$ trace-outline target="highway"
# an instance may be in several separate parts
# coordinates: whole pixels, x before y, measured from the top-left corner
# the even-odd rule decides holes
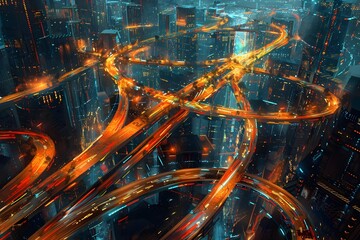
[[[160,239],[192,239],[198,236],[211,218],[217,214],[236,185],[237,182],[241,180],[249,164],[256,147],[257,131],[256,120],[245,118],[244,131],[242,141],[237,140],[237,147],[234,160],[228,168],[225,173],[211,191],[198,205],[193,211],[186,216],[167,233]],[[278,37],[272,42],[268,44],[264,48],[250,52],[242,56],[232,57],[232,61],[225,65],[233,71],[228,74],[230,76],[234,93],[239,106],[241,106],[247,111],[251,110],[250,105],[239,89],[238,84],[246,72],[242,70],[249,66],[262,57],[274,49],[285,45],[288,41],[286,31],[277,25],[271,24],[270,26],[279,32]],[[236,67],[240,64],[243,67]]]
[[[70,185],[73,187],[81,181],[81,176],[93,165],[103,160],[118,149],[124,146],[135,137],[157,121],[167,113],[171,109],[175,107],[169,102],[161,102],[122,128],[121,127],[124,118],[118,116],[126,116],[125,109],[120,104],[114,117],[105,130],[89,147],[63,167],[36,186],[30,189],[23,196],[10,204],[0,206],[0,233],[1,235],[17,222],[26,217],[43,205],[49,204],[56,199],[63,189]],[[118,74],[118,68],[112,77],[118,85],[120,94],[125,90],[124,86],[130,87],[134,85],[129,78]],[[178,94],[186,96],[195,91],[192,85],[196,84],[201,88],[212,79],[203,77],[192,83],[184,87]],[[106,66],[110,74],[114,73],[114,65],[113,61],[117,55],[112,55],[106,61]],[[126,46],[118,52],[120,53],[131,50],[136,44],[130,46]]]
[[[253,120],[246,120],[246,124],[245,124],[248,134],[243,138],[249,141],[240,143],[240,150],[243,161],[234,161],[225,175],[209,194],[198,206],[193,212],[186,217],[168,233],[162,239],[182,239],[193,238],[197,236],[202,227],[215,215],[218,210],[230,193],[234,185],[235,179],[239,179],[243,175],[250,160],[256,144],[256,122]],[[244,62],[244,58],[237,57],[231,60],[237,64],[242,64],[242,68],[246,68],[256,60],[276,48],[285,45],[287,42],[287,35],[285,31],[273,24],[272,27],[280,31],[279,37],[272,43],[267,45],[260,50],[255,51],[246,55],[246,59]],[[205,114],[201,104],[192,104],[201,109],[201,114]],[[289,117],[282,116],[278,118],[282,121],[290,119]],[[239,71],[242,73],[237,73],[237,77],[241,78],[245,72]],[[338,108],[337,104],[334,104],[333,110]],[[306,116],[306,118],[311,118],[315,116]],[[249,107],[245,111],[250,112]],[[239,92],[238,86],[235,90]],[[238,85],[233,84],[233,88]],[[221,73],[218,69],[218,74],[222,74]],[[226,117],[223,113],[220,115]],[[245,106],[249,106],[248,102]],[[295,117],[291,116],[291,120]],[[238,96],[240,94],[234,94]],[[332,113],[326,113],[327,115]],[[286,119],[280,119],[281,117]],[[234,69],[239,69],[235,67]]]
[[[272,33],[278,37],[272,42],[261,48],[242,55],[197,63],[207,65],[222,64],[175,93],[167,93],[148,87],[140,86],[135,80],[124,75],[122,69],[116,66],[126,63],[141,64],[145,61],[135,56],[147,49],[146,45],[153,43],[155,38],[146,39],[123,47],[107,57],[104,64],[106,70],[118,86],[120,97],[118,108],[112,120],[104,131],[90,146],[64,166],[39,184],[30,188],[21,197],[15,197],[9,202],[0,202],[0,234],[4,233],[20,220],[28,216],[42,206],[51,204],[63,191],[79,184],[88,169],[128,143],[175,108],[181,107],[179,111],[142,143],[79,199],[67,207],[35,234],[31,239],[58,239],[68,237],[91,220],[120,205],[132,203],[128,198],[135,200],[144,194],[163,189],[172,184],[179,184],[215,178],[219,180],[212,190],[193,211],[163,236],[163,239],[192,239],[200,235],[201,231],[218,212],[236,185],[240,181],[246,182],[245,171],[255,150],[257,134],[256,120],[297,121],[301,119],[315,119],[332,114],[339,108],[337,97],[325,93],[320,86],[306,85],[323,94],[328,106],[319,113],[300,115],[285,113],[271,113],[259,114],[252,111],[250,105],[238,85],[244,75],[249,72],[253,63],[273,50],[287,44],[288,38],[286,30],[271,23]],[[190,111],[206,115],[228,118],[244,119],[244,126],[238,133],[236,154],[233,162],[225,172],[218,170],[181,170],[144,179],[132,183],[98,198],[114,181],[128,172],[131,168],[148,154],[182,122],[186,119]],[[298,213],[301,209],[284,190],[274,185],[256,185],[265,181],[260,179],[248,184],[261,189],[261,194],[266,194],[290,216],[295,216],[293,223],[295,229],[312,229],[304,226],[304,215],[300,217]],[[129,124],[125,125],[128,108],[127,90],[140,88],[152,97],[161,101],[157,105],[147,110]],[[239,108],[214,107],[200,102],[210,97],[226,84],[230,84],[234,92]],[[176,37],[185,34],[218,30],[228,21],[225,17],[212,25],[167,35],[163,39]],[[81,67],[60,77],[56,84],[60,84],[99,62],[96,60],[90,60]],[[50,85],[46,85],[28,92],[21,92],[1,101],[10,102],[48,89],[54,85],[52,81]],[[187,66],[184,61],[169,61],[165,59],[150,64],[169,66]],[[265,70],[255,69],[256,73],[267,74]],[[192,93],[198,93],[194,99],[188,99]],[[299,239],[296,230],[292,239]],[[153,186],[149,185],[149,179],[154,179]],[[300,80],[290,78],[287,80],[296,81]],[[291,208],[287,202],[291,202]]]
[[[39,232],[42,232],[50,226],[57,222],[61,218],[68,213],[81,206],[85,204],[97,196],[102,195],[105,190],[115,182],[122,178],[139,162],[147,155],[153,151],[163,140],[167,138],[172,131],[188,117],[189,112],[185,110],[179,110],[174,116],[169,119],[162,125],[152,134],[142,142],[121,161],[110,171],[104,176],[90,189],[80,197],[79,197],[77,201],[61,211],[57,216],[40,229]],[[219,90],[223,85],[225,83],[225,79],[221,79],[216,87],[210,93],[213,94]],[[208,92],[204,91],[204,92],[196,97],[195,100],[199,100],[208,97]]]
[[[55,155],[55,145],[51,138],[44,134],[30,131],[26,130],[17,130],[13,131],[0,131],[0,136],[1,140],[13,139],[17,136],[26,136],[31,137],[36,148],[36,152],[35,155],[29,164],[17,175],[12,179],[4,186],[0,190],[0,203],[6,205],[19,198],[24,194],[27,189],[31,187],[38,178],[49,166]]]
[[[257,133],[257,124],[255,119],[245,119],[244,127],[240,129],[236,143],[237,147],[235,153],[235,158],[224,174],[210,192],[197,206],[194,210],[185,217],[160,239],[192,239],[196,237],[200,234],[203,227],[218,213],[235,186],[242,178],[249,164],[256,147]],[[235,95],[239,96],[237,99],[239,106],[243,106],[244,110],[250,110],[251,108],[246,98],[238,92],[238,87],[232,90],[234,90]],[[232,80],[232,87],[237,86],[236,80],[241,79],[241,77],[236,79],[235,76],[239,77],[240,73],[236,70],[233,71],[227,74],[231,76]],[[241,142],[240,139],[240,135],[243,135]]]
[[[28,86],[26,90],[21,91],[8,95],[4,97],[0,98],[0,106],[1,106],[7,103],[11,103],[19,100],[25,97],[30,97],[38,94],[42,92],[43,91],[47,91],[52,85],[50,78],[45,77],[47,78],[44,78],[38,82],[35,83]]]
[[[37,185],[27,189],[27,190],[20,198],[16,199],[9,203],[0,202],[0,233],[7,231],[10,227],[23,218],[29,215],[43,204],[45,204],[57,197],[57,194],[76,179],[90,167],[97,162],[100,161],[109,154],[108,149],[114,151],[117,149],[111,141],[115,141],[118,136],[113,136],[113,138],[109,138],[114,132],[118,132],[122,129],[121,135],[128,141],[132,138],[139,129],[132,126],[141,122],[144,127],[145,125],[142,120],[136,119],[132,125],[127,126],[127,128],[122,128],[125,122],[128,109],[128,104],[127,97],[122,88],[123,86],[119,84],[119,90],[120,98],[117,110],[112,120],[102,135],[95,140],[88,148],[62,168],[57,171]],[[67,80],[70,76],[62,79],[63,81]],[[109,141],[104,141],[106,139]]]
[[[0,214],[0,220],[1,232],[5,231],[18,221],[25,217],[42,205],[47,203],[56,197],[61,191],[74,182],[77,179],[92,166],[96,163],[106,158],[107,156],[123,146],[136,136],[146,129],[149,123],[153,123],[159,119],[163,110],[167,108],[162,106],[157,106],[148,121],[138,118],[116,132],[115,133],[107,130],[85,150],[62,168],[54,173],[42,182],[29,190],[30,196],[25,196],[19,201],[11,205],[2,207]],[[109,123],[110,129],[117,129],[119,119],[115,118]]]
[[[31,97],[50,90],[56,87],[61,83],[67,81],[72,77],[82,73],[83,72],[99,63],[99,61],[93,59],[89,59],[85,61],[84,65],[71,71],[64,74],[57,79],[51,76],[47,76],[41,77],[31,82],[24,86],[26,89],[22,91],[16,92],[7,96],[0,98],[0,106],[4,104],[18,101],[26,97]]]
[[[218,210],[230,193],[237,180],[239,180],[243,174],[250,160],[256,144],[256,122],[253,120],[246,120],[245,135],[242,142],[239,147],[240,157],[236,159],[230,167],[225,175],[205,199],[198,207],[196,210],[197,214],[189,215],[169,232],[164,238],[175,239],[179,238],[184,238],[196,235],[206,223],[206,219],[210,219]],[[271,26],[279,31],[279,37],[272,43],[267,45],[266,48],[249,53],[244,56],[231,59],[232,61],[219,67],[213,75],[218,76],[225,72],[227,69],[232,68],[236,69],[235,72],[240,72],[232,65],[244,62],[246,67],[253,63],[256,60],[271,51],[276,47],[280,47],[287,43],[287,35],[285,31],[275,25]],[[204,216],[204,220],[200,225],[198,220],[200,216]],[[239,78],[243,77],[243,72],[242,74],[237,73]],[[172,102],[177,99],[173,97],[169,100]],[[186,229],[182,226],[186,224],[188,228]],[[135,55],[139,52],[135,50]],[[244,105],[249,106],[249,103]],[[193,230],[198,229],[198,232]],[[248,111],[251,109],[245,109]]]
[[[131,169],[146,156],[153,151],[155,147],[159,145],[161,141],[168,137],[170,133],[174,129],[187,118],[188,112],[184,110],[181,110],[168,120],[158,129],[152,134],[148,137],[139,145],[132,151],[110,171],[95,183],[88,191],[78,198],[76,202],[69,205],[58,213],[52,220],[48,222],[38,231],[33,236],[43,235],[49,227],[50,229],[54,225],[62,218],[87,203],[104,194],[109,186],[126,176]]]
[[[211,182],[215,180],[219,180],[225,173],[226,169],[198,169],[185,169],[163,173],[143,179],[135,181],[113,191],[86,204],[66,215],[52,225],[49,225],[42,233],[38,232],[30,237],[29,240],[46,239],[66,239],[92,222],[106,215],[111,216],[125,208],[143,199],[147,196],[157,192],[178,187],[197,182]],[[292,238],[298,240],[303,239],[301,235],[301,231],[307,231],[311,233],[314,240],[315,238],[310,221],[307,219],[306,214],[297,200],[283,189],[278,186],[255,175],[245,174],[239,184],[244,185],[253,189],[273,203],[283,209],[284,214],[293,225]]]
[[[233,179],[239,180],[243,174],[251,157],[253,150],[255,147],[256,131],[256,124],[254,120],[246,120],[246,125],[247,123],[245,138],[244,136],[245,141],[240,144],[240,149],[242,160],[244,160],[245,164],[241,161],[234,161],[234,165],[233,163],[227,172],[227,174],[221,179],[219,184],[214,187],[219,189],[212,191],[208,197],[210,202],[214,205],[214,208],[210,210],[209,205],[211,204],[201,204],[198,206],[206,206],[205,210],[210,212],[210,215],[215,213],[214,209],[220,208],[222,202],[226,200],[227,197],[230,193],[232,188],[228,186],[229,182],[236,183]],[[107,65],[110,68],[115,65],[112,63]],[[191,217],[195,219],[198,219],[198,217]],[[223,68],[222,72],[223,71],[227,68]],[[244,105],[249,106],[249,103]],[[250,125],[254,123],[255,125]],[[224,186],[227,184],[225,188]],[[118,75],[114,76],[117,77]],[[158,104],[161,105],[162,103]]]
[[[143,59],[136,56],[141,53],[146,52],[150,50],[150,46],[144,46],[140,45],[143,46],[133,49],[126,54],[122,53],[122,56],[117,60],[122,64],[150,65],[162,66],[183,67],[191,67],[200,66],[202,67],[211,66],[224,63],[231,61],[231,58],[225,58],[206,60],[205,61],[191,62],[180,60],[158,59]],[[200,32],[198,31],[204,32],[221,30],[222,31],[245,32],[260,32],[258,31],[244,28],[251,26],[253,22],[248,23],[229,27],[224,27],[220,28],[218,27],[222,25],[217,26],[207,27],[201,27],[193,32]],[[276,35],[280,32],[272,31],[259,31],[263,33],[268,33]],[[169,35],[165,38],[172,38],[177,35]],[[152,39],[153,41],[156,39]]]
[[[176,104],[189,111],[204,115],[209,115],[222,118],[234,118],[241,119],[248,118],[257,119],[258,121],[289,122],[303,120],[319,119],[331,115],[335,113],[339,107],[339,102],[336,96],[331,93],[324,95],[323,101],[327,103],[327,106],[317,112],[305,113],[301,114],[286,112],[272,112],[260,113],[249,110],[237,109],[233,109],[220,106],[215,107],[208,104],[182,99],[181,104],[178,98],[169,94],[165,95],[160,91],[144,87],[146,92],[152,97],[161,101],[168,100],[171,96],[173,104]],[[194,63],[189,63],[182,61],[156,60],[153,63],[142,59],[136,58],[137,54],[148,49],[147,47],[142,47],[137,49],[130,51],[129,63],[145,64],[149,65],[154,64],[161,66],[190,66],[201,65],[208,66],[221,63],[225,63],[231,61],[228,59],[217,59]],[[264,69],[249,67],[253,62],[274,49],[274,45],[268,44],[264,48],[245,55],[249,59],[246,61],[241,60],[245,56],[235,57],[231,60],[237,64],[234,64],[228,68],[241,68],[248,73],[272,75]],[[298,78],[292,77],[287,77],[283,76],[282,78],[288,81],[298,82],[303,85],[303,86],[317,91],[324,92],[324,88],[320,86],[306,82]],[[283,31],[281,35],[273,44],[279,45],[278,47],[285,45],[287,42]],[[276,28],[281,29],[275,25],[271,26]],[[232,30],[237,28],[228,28]],[[282,41],[278,40],[282,37]],[[221,74],[220,70],[217,74]],[[240,75],[243,76],[244,72]]]

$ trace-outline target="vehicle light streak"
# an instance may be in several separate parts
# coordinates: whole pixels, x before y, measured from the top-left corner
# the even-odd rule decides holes
[[[175,188],[182,184],[208,179],[219,180],[211,191],[196,208],[165,235],[162,239],[184,239],[197,237],[205,226],[220,209],[237,183],[241,181],[253,188],[259,187],[265,180],[250,176],[244,178],[246,169],[255,150],[257,134],[257,119],[279,121],[298,121],[302,119],[314,119],[332,114],[338,109],[338,99],[329,93],[323,98],[330,104],[319,113],[293,116],[287,113],[267,113],[263,115],[252,112],[250,105],[238,85],[244,75],[252,71],[251,66],[254,62],[275,49],[288,44],[287,32],[282,28],[271,23],[272,33],[278,37],[274,41],[261,48],[239,56],[216,60],[209,60],[195,64],[206,66],[223,63],[212,72],[204,75],[177,92],[172,94],[141,86],[133,79],[126,76],[116,66],[116,61],[131,64],[152,64],[168,66],[185,66],[192,64],[185,61],[153,60],[145,60],[135,56],[149,49],[146,45],[156,42],[154,37],[125,46],[107,58],[103,66],[117,85],[121,96],[118,108],[113,119],[103,133],[89,147],[63,167],[19,198],[10,204],[0,205],[0,219],[1,233],[3,233],[21,219],[27,216],[43,205],[48,206],[58,198],[61,191],[76,186],[86,171],[96,163],[103,160],[162,118],[170,110],[180,106],[176,114],[144,141],[118,165],[107,173],[106,178],[99,182],[70,206],[66,208],[29,239],[67,238],[86,224],[114,208],[118,211],[138,201],[140,196],[169,188]],[[186,175],[182,170],[154,176],[131,183],[107,194],[106,189],[113,183],[127,176],[131,168],[168,136],[175,127],[186,119],[190,111],[202,114],[226,118],[244,118],[244,127],[237,133],[244,136],[236,141],[237,148],[234,160],[226,171],[208,169],[204,171],[197,169],[187,170]],[[137,90],[142,89],[150,96],[162,102],[142,113],[140,117],[124,126],[128,108],[127,89]],[[305,217],[298,216],[302,209],[282,189],[267,183],[275,191],[284,195],[275,194],[261,185],[259,192],[281,206],[288,216],[294,216],[293,228],[311,228],[302,221],[296,221]],[[234,109],[210,106],[201,102],[214,94],[227,83],[231,83],[238,105],[242,109]],[[227,18],[219,18],[215,24],[171,34],[160,38],[167,39],[186,34],[220,29],[227,22]],[[81,72],[87,67],[98,62],[89,60],[84,67],[60,77],[58,81],[60,83]],[[323,89],[317,86],[309,86],[323,93]],[[293,231],[293,239],[297,238],[297,231]],[[191,99],[187,99],[196,91],[196,96]],[[29,92],[34,95],[41,90]],[[18,97],[3,102],[15,101]],[[255,69],[263,74],[265,70]],[[288,78],[292,81],[301,81],[297,79]],[[238,31],[234,28],[228,31]],[[110,212],[111,216],[117,212]]]
[[[105,214],[111,216],[144,198],[149,195],[169,188],[174,189],[179,187],[183,184],[192,184],[198,182],[207,182],[212,183],[215,179],[215,184],[225,173],[225,169],[208,169],[204,171],[196,169],[186,169],[164,173],[144,179],[138,180],[113,191],[99,198],[93,200],[72,212],[66,217],[53,224],[52,228],[48,228],[40,234],[39,231],[29,238],[30,240],[39,239],[48,239],[55,235],[59,239],[66,239],[75,232],[81,229]],[[298,229],[309,230],[311,231],[310,222],[307,218],[300,204],[293,196],[286,194],[285,190],[274,184],[258,177],[254,175],[246,174],[242,180],[238,183],[249,188],[253,189],[259,193],[269,195],[273,202],[283,210],[285,215],[289,220],[293,219],[293,224],[292,239],[302,239],[299,235]],[[196,227],[203,219],[203,215],[196,215],[195,225],[188,223],[180,230],[191,229],[188,231],[194,231]],[[284,202],[279,198],[279,194],[273,194],[272,191],[284,194]],[[163,183],[162,178],[170,176],[169,181]],[[295,207],[298,211],[293,211],[290,205]],[[101,208],[106,203],[107,208]],[[186,234],[180,237],[186,238]],[[81,222],[77,219],[84,219]],[[137,190],[144,190],[140,192]]]

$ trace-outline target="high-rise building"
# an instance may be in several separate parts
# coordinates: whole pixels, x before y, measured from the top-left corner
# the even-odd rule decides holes
[[[168,34],[176,32],[176,15],[175,11],[171,9],[167,9],[159,13],[158,32],[160,36],[168,35]],[[174,59],[176,54],[176,39],[172,38],[158,38],[155,44],[154,51],[155,49],[155,54],[152,55],[154,56],[160,56],[161,58]]]
[[[98,65],[94,65],[96,66],[83,70],[82,75],[78,74],[70,77],[69,81],[62,85],[62,89],[64,96],[64,103],[66,104],[67,118],[67,124],[72,127],[81,126],[84,122],[87,116],[86,112],[93,111],[95,104],[96,100],[100,91],[100,87],[98,75],[99,73]]]
[[[64,34],[69,34],[75,39],[80,39],[85,37],[80,35],[80,30],[84,30],[79,26],[81,26],[77,8],[74,1],[64,1],[60,2],[54,1],[47,1],[45,7],[47,15],[47,19],[49,22],[49,33],[54,35],[54,32]]]
[[[269,58],[269,63],[267,66],[272,69],[271,70],[270,72],[274,74],[278,74],[286,76],[297,76],[298,71],[300,66],[298,62],[284,60],[284,61],[279,60],[275,59]]]
[[[323,29],[325,28],[325,18],[319,15],[315,14],[309,14],[303,18],[299,31],[299,35],[303,41],[307,42],[304,46],[301,62],[301,66],[298,75],[299,77],[308,81],[313,77],[315,69],[314,69],[320,53],[321,45],[323,41],[324,37]]]
[[[0,1],[0,16],[2,23],[2,32],[5,46],[9,59],[11,73],[14,78],[15,84],[22,82],[24,78],[25,78],[39,74],[49,68],[48,63],[49,55],[48,51],[49,43],[48,35],[45,18],[45,8],[42,0],[27,0],[23,1],[17,0],[13,1]]]
[[[197,24],[204,24],[206,21],[206,8],[202,8],[198,7],[197,9],[196,7],[196,20]]]
[[[159,26],[159,35],[164,35],[169,34],[176,31],[176,13],[170,10],[167,10],[159,13],[159,18],[158,22]]]
[[[214,32],[201,32],[197,34],[197,40],[198,48],[197,57],[197,61],[204,61],[208,59],[218,59],[227,57],[231,55],[234,51],[235,32],[231,31],[222,31],[221,30]]]
[[[350,17],[351,17],[351,4],[344,1],[336,0],[333,3],[332,10],[329,21],[327,27],[327,31],[325,35],[324,44],[323,42],[319,61],[316,69],[316,73],[328,74],[332,76],[337,72],[341,53],[343,49],[344,41],[346,35]],[[315,74],[313,81],[314,83],[321,84],[329,88],[333,88],[331,82],[327,82],[321,81],[325,78],[321,78],[318,74]],[[324,1],[321,5],[320,11],[324,12],[328,11],[328,3]]]
[[[337,0],[331,1],[323,0],[314,6],[314,11],[312,16],[308,16],[303,25],[300,36],[310,45],[305,46],[302,62],[302,66],[299,72],[299,76],[304,77],[310,81],[323,86],[335,92],[338,87],[338,82],[332,80],[337,72],[341,55],[343,50],[344,41],[349,23],[352,20],[351,15],[352,0],[348,1]]]
[[[137,27],[142,24],[142,6],[138,4],[130,3],[124,3],[123,8],[123,25],[125,29],[126,37],[127,38],[123,39],[129,43],[134,42],[134,41],[143,39],[144,35],[144,29],[141,27]]]
[[[214,44],[215,40],[214,35],[216,33],[208,32],[199,32],[197,35],[197,45],[198,50],[197,55],[197,61],[204,61],[208,59],[215,59],[214,52]]]
[[[359,103],[360,99],[360,74],[358,72],[352,74],[348,83],[345,88],[346,93],[342,99],[343,107],[341,110],[337,124],[334,129],[327,146],[322,149],[320,154],[316,153],[311,157],[312,162],[309,166],[319,165],[312,170],[311,168],[300,170],[304,173],[313,177],[311,182],[307,182],[309,194],[305,195],[306,200],[310,203],[319,218],[318,224],[322,224],[324,229],[330,229],[333,231],[324,231],[325,237],[336,239],[358,239],[360,230],[359,218],[360,216],[360,182],[358,175],[360,168],[360,107]]]
[[[272,17],[271,22],[272,23],[285,28],[289,36],[290,37],[294,37],[293,36],[296,32],[297,27],[295,18],[287,15],[285,16],[281,16],[275,15],[277,16]],[[287,46],[279,49],[277,49],[270,53],[271,58],[284,59],[289,59],[292,57],[294,50],[293,46],[292,48],[291,46],[290,48],[291,44],[290,42]]]
[[[15,86],[13,80],[10,69],[9,60],[4,44],[1,29],[1,20],[0,22],[0,60],[1,64],[0,69],[0,77],[1,75],[0,82],[1,86],[0,91],[0,96],[5,96],[14,92],[15,88]]]
[[[351,52],[354,56],[354,60],[355,64],[360,64],[360,50],[359,52],[360,46],[360,40],[359,42],[360,36],[360,21],[351,21],[349,25],[348,32],[348,37],[347,42],[348,46],[345,47],[351,47]],[[353,13],[353,17],[357,19],[357,20],[360,19],[360,8],[359,4],[353,4],[352,13]]]
[[[158,28],[159,18],[158,20],[159,14],[158,5],[158,0],[130,0],[134,3],[139,5],[141,9],[141,23],[143,30],[144,34],[144,38],[154,37],[157,33],[158,32]]]
[[[142,9],[142,22],[144,25],[147,24],[157,25],[158,23],[158,0],[132,0],[132,2],[136,4],[141,5]]]
[[[108,27],[114,29],[118,29],[122,27],[122,5],[120,1],[107,1],[107,11],[108,23]]]
[[[197,42],[197,34],[187,34],[177,38],[177,59],[192,62],[196,62]],[[176,20],[177,32],[186,31],[196,27],[196,8],[192,6],[182,6],[176,8]]]
[[[120,35],[119,31],[111,29],[106,29],[99,34],[99,47],[105,52],[112,49],[117,46],[120,42]]]
[[[233,52],[234,50],[234,46],[235,32],[231,31],[218,31],[214,32],[213,36],[215,40],[214,45],[214,58],[217,59],[226,57],[230,56]]]
[[[50,46],[48,50],[51,57],[49,61],[52,65],[52,72],[56,73],[60,70],[64,70],[69,71],[78,66],[78,50],[82,51],[85,50],[85,45],[78,44],[81,38],[85,39],[85,37],[80,35],[80,22],[77,9],[75,5],[74,1],[62,0],[64,1],[56,1],[48,0],[45,4],[47,25],[48,29]],[[86,42],[83,39],[82,42]]]
[[[107,28],[107,20],[106,1],[98,0],[94,0],[90,1],[86,0],[75,0],[76,5],[78,10],[78,14],[81,22],[80,28],[81,26],[80,33],[81,37],[87,40],[86,42],[90,46],[94,46],[97,40],[97,34]]]
[[[74,4],[74,0],[44,0],[45,4],[48,8],[48,10],[52,10],[56,9],[59,10],[65,7],[65,8],[73,5]]]

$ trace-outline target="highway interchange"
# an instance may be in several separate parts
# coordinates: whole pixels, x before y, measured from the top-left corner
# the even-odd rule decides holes
[[[257,121],[276,121],[281,122],[298,121],[302,119],[317,119],[333,114],[339,107],[338,99],[330,93],[324,95],[324,89],[295,78],[287,78],[288,81],[296,81],[323,94],[327,107],[315,113],[299,115],[292,113],[272,113],[260,114],[252,111],[249,103],[239,87],[239,83],[244,75],[251,72],[265,74],[270,74],[265,70],[252,68],[253,63],[276,48],[284,46],[289,40],[286,32],[282,27],[272,24],[270,32],[277,36],[274,41],[261,48],[239,56],[196,63],[188,63],[184,61],[152,60],[145,62],[136,55],[146,50],[146,46],[154,42],[156,38],[152,38],[116,49],[106,58],[104,66],[118,87],[120,96],[118,108],[113,118],[105,130],[89,147],[63,167],[38,184],[32,185],[34,181],[44,170],[49,161],[55,154],[54,145],[48,137],[30,132],[16,131],[10,134],[34,135],[39,143],[33,162],[40,163],[40,168],[24,188],[24,180],[29,171],[34,171],[33,167],[28,167],[20,174],[6,185],[6,189],[19,189],[12,195],[0,199],[0,234],[5,234],[20,220],[30,215],[42,206],[49,204],[59,197],[64,189],[72,188],[79,184],[84,174],[90,167],[103,160],[157,122],[173,109],[179,111],[156,130],[152,135],[147,138],[113,169],[76,201],[62,210],[56,217],[33,235],[30,239],[62,239],[70,236],[87,223],[112,210],[121,208],[144,195],[178,184],[214,179],[218,180],[211,192],[205,197],[197,207],[167,233],[163,237],[163,239],[192,239],[200,235],[201,231],[221,208],[235,186],[239,183],[243,183],[266,195],[284,210],[288,217],[294,219],[293,239],[301,239],[298,229],[313,232],[312,228],[300,206],[286,191],[261,179],[254,183],[255,176],[244,177],[248,165],[255,150],[257,134]],[[190,112],[224,118],[233,118],[244,119],[244,126],[238,134],[237,146],[234,160],[227,170],[197,169],[189,169],[153,176],[153,181],[157,183],[150,187],[148,179],[139,180],[100,197],[100,193],[105,192],[108,187],[122,177],[137,163],[153,150],[180,124],[187,118]],[[167,93],[138,84],[136,80],[124,75],[118,65],[127,63],[132,64],[152,64],[162,66],[184,66],[196,64],[200,66],[219,65],[215,70],[204,75],[175,93]],[[128,108],[127,89],[140,89],[153,98],[162,102],[147,110],[130,123],[125,125]],[[0,99],[0,104],[11,102],[45,91],[98,63],[98,60],[89,60],[84,66],[66,74],[48,84],[42,83],[35,87]],[[212,106],[201,102],[213,95],[226,84],[230,84],[237,100],[239,109]],[[219,30],[227,23],[227,18],[220,19],[214,24],[165,36],[165,38],[174,38],[184,34]],[[105,209],[99,207],[93,208],[94,204],[108,204],[113,204]],[[194,99],[188,97],[200,88],[201,92]],[[225,28],[230,31],[239,30],[239,27]],[[161,181],[163,176],[170,176],[168,181]],[[127,201],[119,201],[125,197],[131,198]]]

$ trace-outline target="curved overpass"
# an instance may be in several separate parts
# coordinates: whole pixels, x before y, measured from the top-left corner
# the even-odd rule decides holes
[[[29,189],[42,173],[46,170],[53,159],[55,155],[55,145],[51,138],[44,134],[34,132],[26,130],[18,130],[10,131],[0,130],[0,138],[3,140],[9,139],[13,139],[17,136],[23,136],[25,135],[33,138],[36,149],[36,153],[33,158],[27,166],[16,176],[12,179],[4,186],[0,190],[0,201],[1,205],[5,204],[12,204],[12,202],[19,198]]]
[[[147,87],[140,87],[155,98],[161,99],[161,103],[146,111],[133,121],[124,126],[127,110],[127,89],[138,86],[135,80],[124,75],[121,70],[116,67],[116,63],[121,61],[128,54],[133,53],[135,58],[142,47],[155,41],[153,38],[125,46],[105,60],[105,69],[117,84],[122,98],[121,102],[114,117],[101,136],[97,139],[83,152],[37,186],[32,188],[12,204],[3,205],[0,209],[0,221],[1,233],[3,233],[18,221],[34,212],[42,205],[49,204],[60,195],[62,190],[73,187],[79,183],[84,173],[92,166],[126,144],[136,136],[141,133],[168,113],[168,111],[179,106],[183,108],[172,118],[173,122],[168,122],[161,127],[152,138],[148,138],[138,146],[139,152],[133,152],[111,171],[104,180],[104,184],[98,183],[77,201],[63,211],[41,231],[45,231],[46,236],[55,238],[71,235],[74,228],[62,225],[64,220],[73,215],[75,226],[87,221],[95,214],[89,213],[81,218],[73,213],[83,214],[79,211],[94,202],[99,201],[103,198],[95,198],[96,194],[105,190],[115,177],[115,173],[127,171],[147,154],[179,124],[185,119],[189,111],[198,111],[202,114],[213,114],[215,109],[204,111],[209,107],[199,102],[212,96],[216,91],[227,83],[231,83],[238,105],[244,109],[218,109],[214,112],[220,117],[245,119],[245,126],[243,134],[239,133],[235,160],[220,178],[214,188],[196,208],[193,213],[187,216],[164,237],[170,239],[179,238],[193,238],[201,234],[201,230],[220,209],[234,187],[241,180],[245,181],[244,174],[255,148],[257,131],[255,118],[266,119],[259,116],[251,116],[244,114],[251,114],[250,105],[238,87],[238,83],[254,62],[271,51],[287,44],[288,40],[286,31],[272,23],[271,27],[277,36],[275,40],[263,47],[240,56],[233,56],[228,59],[219,60],[210,64],[224,63],[213,71],[204,75],[174,94],[165,94],[160,91]],[[227,19],[220,19],[216,24],[196,29],[188,30],[166,36],[162,39],[169,38],[196,32],[217,30],[226,23]],[[285,193],[277,194],[268,191],[269,197],[273,198],[286,208]],[[130,197],[134,190],[128,186],[137,187],[132,183],[122,189],[124,196]],[[196,98],[188,100],[188,97],[199,89],[203,91]],[[186,178],[184,173],[184,182],[201,180],[201,176],[196,178]],[[167,182],[177,181],[178,177],[170,174],[170,178],[163,181]],[[335,111],[339,105],[334,102],[329,111]],[[295,228],[302,223],[293,221]],[[220,75],[226,75],[222,79],[216,80]],[[298,237],[296,230],[293,237]],[[287,118],[290,116],[280,116],[280,118]],[[117,190],[106,195],[117,193]],[[57,235],[49,235],[48,231]],[[320,89],[314,86],[317,91]],[[241,117],[239,113],[243,113]]]
[[[69,237],[79,230],[106,214],[110,216],[140,200],[152,193],[183,186],[190,183],[219,180],[225,173],[226,169],[198,169],[186,169],[163,173],[133,182],[92,201],[73,211],[65,215],[58,221],[48,225],[41,231],[37,232],[29,238],[30,240],[43,239],[65,239]],[[315,238],[310,222],[307,218],[300,204],[294,197],[278,186],[255,175],[246,174],[239,183],[248,186],[267,198],[283,209],[285,214],[293,224],[292,239],[302,240],[301,231],[308,231]],[[193,229],[186,225],[186,231],[192,231]]]
[[[126,144],[153,124],[166,114],[173,106],[169,103],[163,102],[148,110],[142,115],[123,127],[127,109],[119,104],[116,114],[105,130],[89,147],[63,167],[54,173],[39,184],[30,189],[19,199],[13,204],[9,204],[0,206],[0,234],[4,233],[12,226],[23,218],[29,215],[41,206],[45,204],[49,204],[61,194],[61,191],[70,185],[73,187],[81,181],[81,177],[91,166],[104,159],[112,153]],[[120,95],[126,93],[126,88],[134,86],[130,79],[124,76],[119,77],[117,68],[115,73],[112,77],[118,86]],[[192,83],[182,89],[182,94],[187,95],[193,92]],[[119,50],[118,54],[129,51],[138,44],[136,43],[133,45],[129,45]],[[203,86],[210,80],[203,78],[199,78],[196,82],[199,86]],[[115,60],[114,55],[107,58],[106,65],[114,66],[110,61]],[[141,43],[151,42],[151,40],[145,40]],[[182,34],[178,32],[176,35]]]

